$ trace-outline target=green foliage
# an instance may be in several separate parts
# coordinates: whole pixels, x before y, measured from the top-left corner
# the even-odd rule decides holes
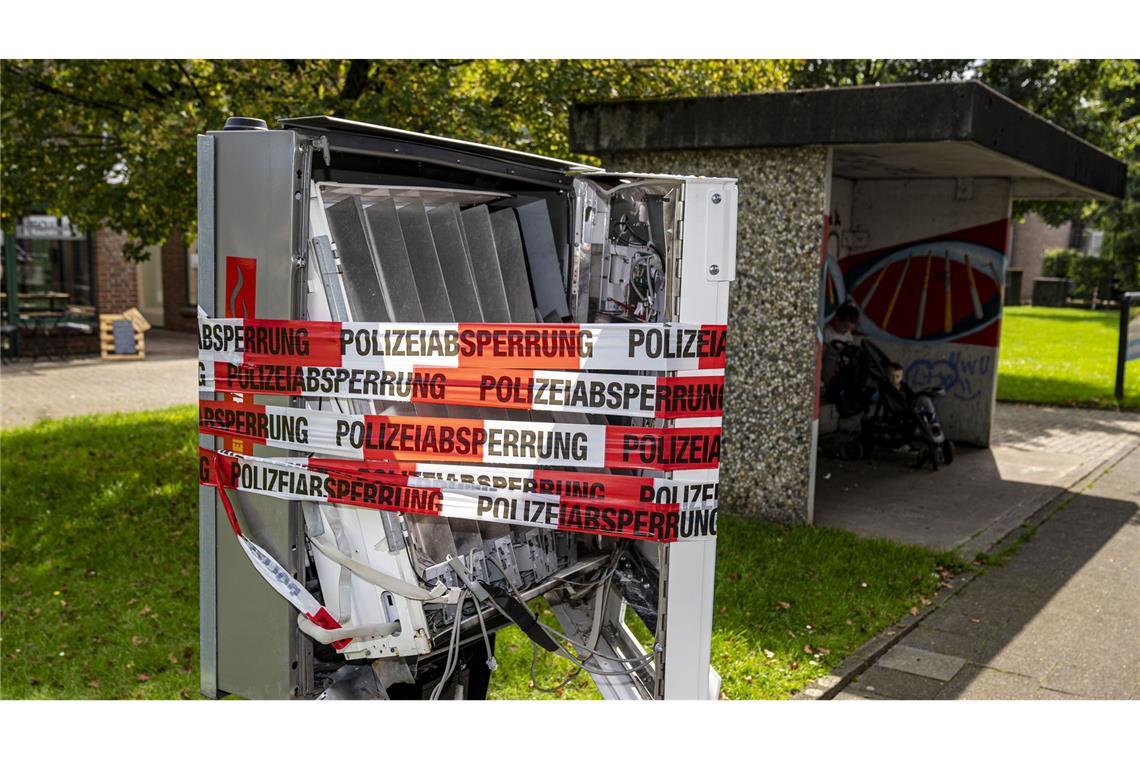
[[[1081,256],[1081,252],[1074,249],[1059,248],[1046,250],[1042,263],[1042,277],[1068,278],[1073,260]]]
[[[1117,408],[1114,393],[1119,327],[1119,312],[1115,310],[1091,311],[1067,308],[1025,307],[1006,307],[1003,318],[997,394],[998,400],[1064,405]],[[1123,409],[1140,409],[1140,364],[1133,362],[1126,368]]]
[[[129,253],[140,254],[142,246],[163,242],[175,228],[193,235],[196,223],[195,135],[222,126],[229,115],[274,119],[291,116],[325,114],[508,147],[558,157],[568,157],[568,108],[574,101],[721,94],[783,88],[789,67],[786,62],[763,60],[226,60],[4,60],[1,71],[4,93],[0,129],[3,149],[1,223],[8,229],[13,219],[34,211],[68,215],[83,229],[106,227],[126,232],[133,243]]]
[[[1085,255],[1082,251],[1075,249],[1052,249],[1045,252],[1042,267],[1042,276],[1066,278],[1072,281],[1072,287],[1069,293],[1070,297],[1081,300],[1091,300],[1095,295],[1100,299],[1107,299],[1113,295],[1115,267],[1114,262],[1105,257]]]
[[[1069,276],[1073,283],[1071,297],[1082,300],[1091,300],[1094,296],[1102,300],[1111,296],[1113,289],[1113,262],[1105,258],[1092,256],[1079,256],[1070,261]]]
[[[83,417],[6,430],[0,436],[0,492],[5,510],[0,588],[4,601],[3,636],[0,652],[0,698],[187,698],[198,696],[197,508],[195,411],[188,406],[165,411]],[[885,626],[927,601],[950,574],[964,569],[956,557],[817,527],[773,525],[722,515],[717,560],[712,662],[724,679],[725,696],[736,699],[783,699],[824,673]],[[501,665],[491,678],[492,699],[597,698],[597,691],[584,673],[558,694],[547,695],[530,686],[530,641],[514,626],[497,633],[496,657]],[[536,669],[539,685],[554,686],[574,670],[564,661],[542,652]],[[541,599],[532,604],[549,626],[558,624]],[[626,616],[633,632],[644,642],[650,637],[640,622]]]
[[[791,73],[788,84],[789,89],[804,89],[830,87],[857,86],[923,81],[941,81],[961,79],[974,63],[973,59],[809,59],[801,61],[799,66]]]

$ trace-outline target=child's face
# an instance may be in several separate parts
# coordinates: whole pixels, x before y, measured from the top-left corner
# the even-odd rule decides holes
[[[840,334],[846,335],[851,333],[855,327],[855,322],[840,319],[835,322],[835,329]]]
[[[889,377],[892,384],[895,388],[900,388],[903,380],[903,371],[900,369],[895,369],[893,368],[889,370]]]

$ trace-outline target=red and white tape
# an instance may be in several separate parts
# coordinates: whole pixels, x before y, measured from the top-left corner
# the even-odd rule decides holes
[[[311,321],[199,318],[199,361],[326,367],[355,367],[396,370],[423,367],[665,371],[724,368],[726,341],[725,326],[670,323],[540,324],[316,322]]]
[[[666,542],[715,538],[717,505],[715,500],[692,501],[684,504],[646,502],[611,497],[604,500],[576,499],[563,496],[459,484],[444,480],[384,473],[323,472],[293,462],[203,450],[202,479],[226,488],[288,500],[316,501],[337,505],[560,530],[613,537]]]
[[[228,437],[310,453],[329,454],[349,459],[383,461],[421,461],[663,470],[711,469],[718,468],[722,435],[719,427],[658,428],[604,425],[347,414],[279,406],[203,400],[199,402],[199,428],[202,433]]]
[[[203,459],[200,474],[203,484],[216,487],[232,530],[239,544],[256,570],[276,592],[314,623],[327,631],[342,628],[332,614],[322,605],[283,567],[266,550],[244,535],[232,504],[226,492],[226,488],[222,474],[224,470],[224,456],[219,452],[200,449],[200,455]],[[339,651],[350,643],[351,639],[333,641],[332,646]]]
[[[318,397],[501,408],[540,411],[614,414],[639,418],[667,419],[722,416],[724,391],[723,370],[713,370],[682,377],[664,377],[537,370],[427,368],[395,369],[302,366],[277,362],[262,364],[199,361],[199,391]]]

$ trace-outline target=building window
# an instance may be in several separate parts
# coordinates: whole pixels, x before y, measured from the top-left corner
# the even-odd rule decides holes
[[[93,247],[88,236],[74,228],[66,217],[36,215],[25,217],[16,225],[15,244],[18,295],[26,302],[21,308],[28,308],[41,301],[49,303],[52,309],[65,302],[72,306],[94,306]],[[55,298],[48,298],[47,294],[56,294]]]

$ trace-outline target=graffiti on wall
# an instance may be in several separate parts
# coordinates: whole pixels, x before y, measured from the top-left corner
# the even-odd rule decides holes
[[[962,401],[970,401],[980,397],[984,390],[989,388],[993,371],[994,357],[990,355],[983,355],[967,357],[958,351],[951,351],[945,358],[931,359],[915,359],[905,369],[904,380],[911,388],[920,389],[939,386],[946,390],[947,396]]]
[[[999,332],[1006,261],[1005,251],[1009,220],[1005,219],[935,237],[838,259],[828,255],[821,270],[821,314],[826,319],[844,300],[856,304],[862,312],[858,330],[868,337],[894,342],[921,344],[945,342],[997,346]]]

